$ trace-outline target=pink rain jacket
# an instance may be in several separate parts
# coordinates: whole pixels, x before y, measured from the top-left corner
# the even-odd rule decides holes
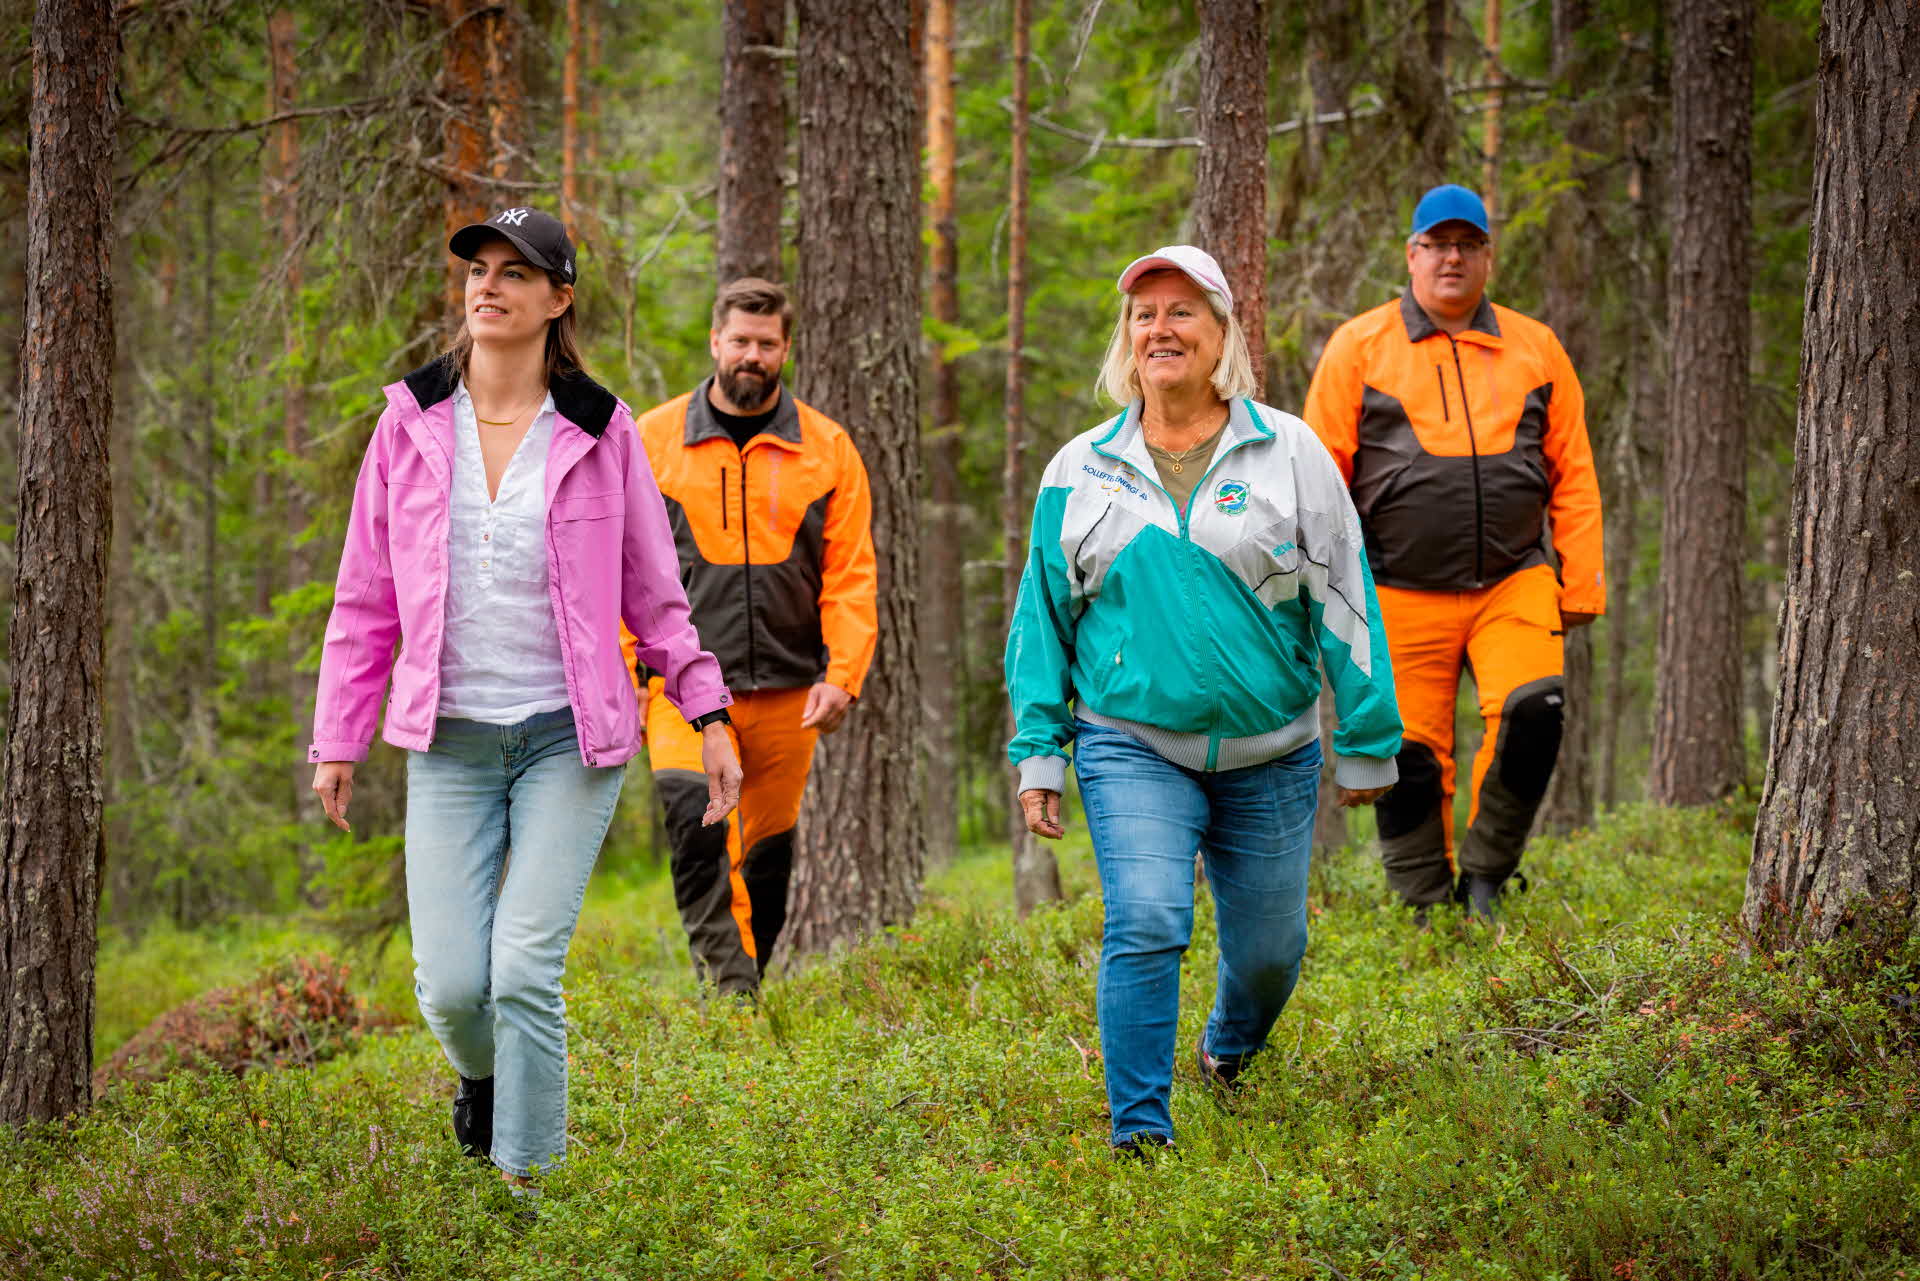
[[[701,647],[680,580],[675,544],[661,496],[628,407],[582,374],[551,385],[557,413],[546,469],[549,588],[582,759],[589,767],[625,764],[642,745],[638,701],[621,649],[621,621],[639,638],[639,658],[665,677],[667,697],[688,721],[732,703],[717,661]],[[448,573],[449,512],[454,452],[452,395],[459,375],[438,359],[385,390],[388,405],[373,434],[359,475],[322,655],[310,761],[359,761],[367,756],[382,692],[391,678],[383,738],[404,750],[426,750],[432,741],[440,689],[439,671]]]

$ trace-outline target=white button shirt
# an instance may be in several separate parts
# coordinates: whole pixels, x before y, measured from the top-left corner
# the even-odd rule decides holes
[[[556,417],[550,394],[504,470],[496,497],[489,501],[477,417],[464,382],[454,395],[455,454],[450,509],[449,568],[438,715],[506,725],[570,705],[557,629],[550,600],[546,537],[545,468]]]

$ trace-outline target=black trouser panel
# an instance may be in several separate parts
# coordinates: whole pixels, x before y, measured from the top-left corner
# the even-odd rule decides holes
[[[742,870],[742,876],[748,891],[759,972],[763,975],[769,958],[787,917],[788,896],[793,858],[794,831],[790,829],[759,841],[747,853]]]
[[[1399,781],[1375,805],[1383,863],[1390,888],[1410,905],[1437,903],[1448,895],[1453,877],[1447,860],[1442,811],[1443,799],[1439,761],[1429,746],[1408,739],[1396,759]]]

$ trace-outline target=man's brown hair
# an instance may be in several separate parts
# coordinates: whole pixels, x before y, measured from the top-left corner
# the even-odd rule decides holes
[[[793,319],[793,306],[787,293],[779,284],[757,277],[743,277],[723,285],[717,294],[712,313],[712,328],[717,331],[724,328],[727,316],[734,309],[754,315],[777,315],[781,321],[783,338],[790,338]]]

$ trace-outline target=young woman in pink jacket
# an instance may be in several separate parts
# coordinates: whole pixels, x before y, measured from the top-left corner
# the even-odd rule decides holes
[[[737,805],[742,774],[725,725],[730,698],[715,658],[701,648],[682,588],[666,510],[627,407],[584,374],[575,340],[575,254],[561,222],[539,211],[515,207],[455,233],[449,249],[467,265],[463,329],[448,352],[391,386],[359,475],[322,656],[310,758],[326,816],[345,830],[356,762],[365,759],[388,682],[384,740],[408,751],[405,856],[418,1005],[459,1077],[452,1106],[454,1134],[467,1154],[494,1162],[517,1193],[566,1148],[566,1037],[561,982],[567,948],[629,761],[643,743],[637,700],[621,649],[621,622],[638,637],[640,659],[665,676],[667,697],[702,735],[710,794],[705,823],[722,823]]]

